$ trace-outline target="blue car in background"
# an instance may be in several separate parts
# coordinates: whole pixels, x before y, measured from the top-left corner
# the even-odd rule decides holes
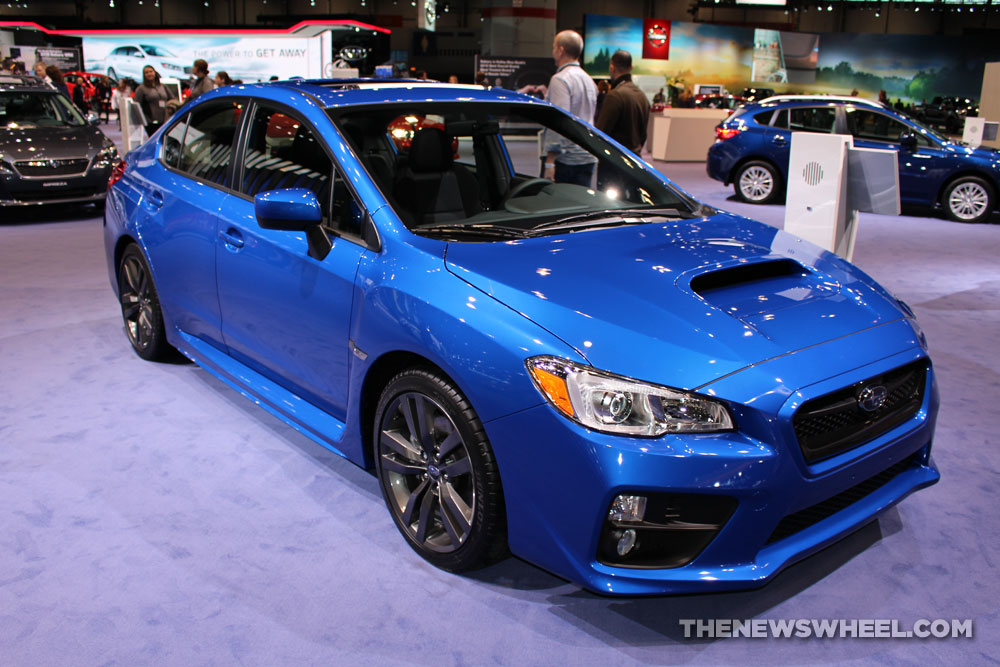
[[[282,82],[217,89],[184,106],[114,171],[103,228],[109,272],[131,346],[142,359],[162,359],[175,349],[317,442],[375,473],[392,520],[412,549],[435,566],[456,572],[484,566],[512,553],[591,590],[612,595],[699,592],[760,586],[781,569],[845,536],[909,494],[939,480],[930,456],[939,398],[925,341],[910,309],[848,262],[777,229],[701,205],[595,128],[544,102],[506,90],[405,81],[336,80]],[[589,185],[539,177],[539,134],[548,147],[594,169]]]
[[[737,196],[745,202],[763,204],[781,201],[786,181],[792,132],[815,132],[853,135],[854,146],[898,151],[900,203],[928,207],[940,206],[952,220],[974,223],[987,220],[998,207],[1000,187],[1000,152],[986,148],[971,148],[952,141],[906,116],[861,98],[782,96],[769,98],[741,108],[716,127],[717,142],[709,149],[707,167],[709,176],[726,184],[733,184]]]

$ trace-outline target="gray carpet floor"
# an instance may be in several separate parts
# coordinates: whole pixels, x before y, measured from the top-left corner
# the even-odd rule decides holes
[[[149,364],[136,357],[127,344],[105,266],[100,219],[89,210],[59,209],[30,215],[0,213],[0,665],[107,665],[614,664],[996,664],[1000,651],[1000,511],[1000,224],[962,225],[934,217],[863,215],[854,261],[915,308],[929,340],[943,396],[934,452],[943,479],[839,543],[787,570],[762,590],[734,594],[636,599],[599,598],[514,558],[466,577],[436,571],[413,553],[397,533],[371,476],[311,442],[190,363]],[[678,619],[839,619],[974,619],[974,639],[745,639],[685,640]],[[783,207],[745,207],[729,199],[732,191],[706,178],[703,164],[658,164],[678,184],[709,203],[781,226]]]

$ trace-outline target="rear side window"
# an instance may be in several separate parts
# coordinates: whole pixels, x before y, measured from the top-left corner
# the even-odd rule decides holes
[[[773,109],[771,109],[764,112],[758,113],[754,115],[754,120],[757,124],[762,125],[770,125],[773,116],[775,112]]]
[[[174,125],[165,132],[163,141],[161,158],[166,165],[176,169],[180,168],[181,157],[185,132],[190,114],[185,114],[183,118],[174,123]]]
[[[836,109],[832,107],[802,107],[788,109],[788,129],[795,131],[826,133],[832,133],[836,117]]]
[[[228,186],[229,170],[233,148],[243,104],[230,101],[221,101],[200,106],[191,112],[184,137],[180,160],[179,169],[194,177],[224,186]]]

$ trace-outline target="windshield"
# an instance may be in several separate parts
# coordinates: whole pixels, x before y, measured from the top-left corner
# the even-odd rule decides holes
[[[86,125],[86,121],[65,96],[56,92],[26,91],[22,92],[0,92],[0,126],[10,129],[52,127],[74,127]]]
[[[149,45],[141,45],[141,47],[147,54],[151,56],[164,57],[175,57],[174,54],[163,48]]]
[[[631,153],[624,153],[596,134],[593,129],[553,108],[540,105],[460,101],[334,108],[329,113],[407,227],[417,232],[502,230],[521,233],[586,220],[588,226],[626,223],[621,216],[627,212],[631,223],[648,215],[690,216],[700,205],[667,186]],[[555,163],[553,170],[542,167],[545,156]]]

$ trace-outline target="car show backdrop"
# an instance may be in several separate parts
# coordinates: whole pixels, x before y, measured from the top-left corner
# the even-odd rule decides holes
[[[697,84],[721,84],[734,94],[757,83],[780,92],[849,94],[856,89],[861,96],[875,98],[883,90],[893,100],[918,104],[938,96],[979,97],[986,62],[1000,60],[1000,43],[985,33],[973,33],[959,36],[837,33],[792,33],[750,28],[675,21],[661,21],[668,36],[667,59],[637,57],[649,51],[646,43],[650,36],[642,18],[586,14],[583,66],[592,76],[607,76],[611,53],[620,48],[633,54],[634,75],[662,75],[673,85],[691,87]],[[659,42],[664,31],[657,31],[652,37]]]
[[[325,34],[314,37],[245,37],[190,35],[174,35],[169,37],[117,35],[113,37],[83,37],[84,62],[88,71],[106,73],[112,69],[118,79],[125,76],[141,82],[143,66],[152,64],[162,76],[188,77],[193,60],[200,58],[207,61],[212,74],[225,70],[232,79],[241,79],[248,83],[268,80],[273,74],[283,79],[295,76],[316,78],[324,76],[324,65],[330,61],[329,49],[323,46]],[[120,54],[121,47],[137,47],[148,55],[141,57]],[[159,55],[149,56],[149,50],[149,46]]]

